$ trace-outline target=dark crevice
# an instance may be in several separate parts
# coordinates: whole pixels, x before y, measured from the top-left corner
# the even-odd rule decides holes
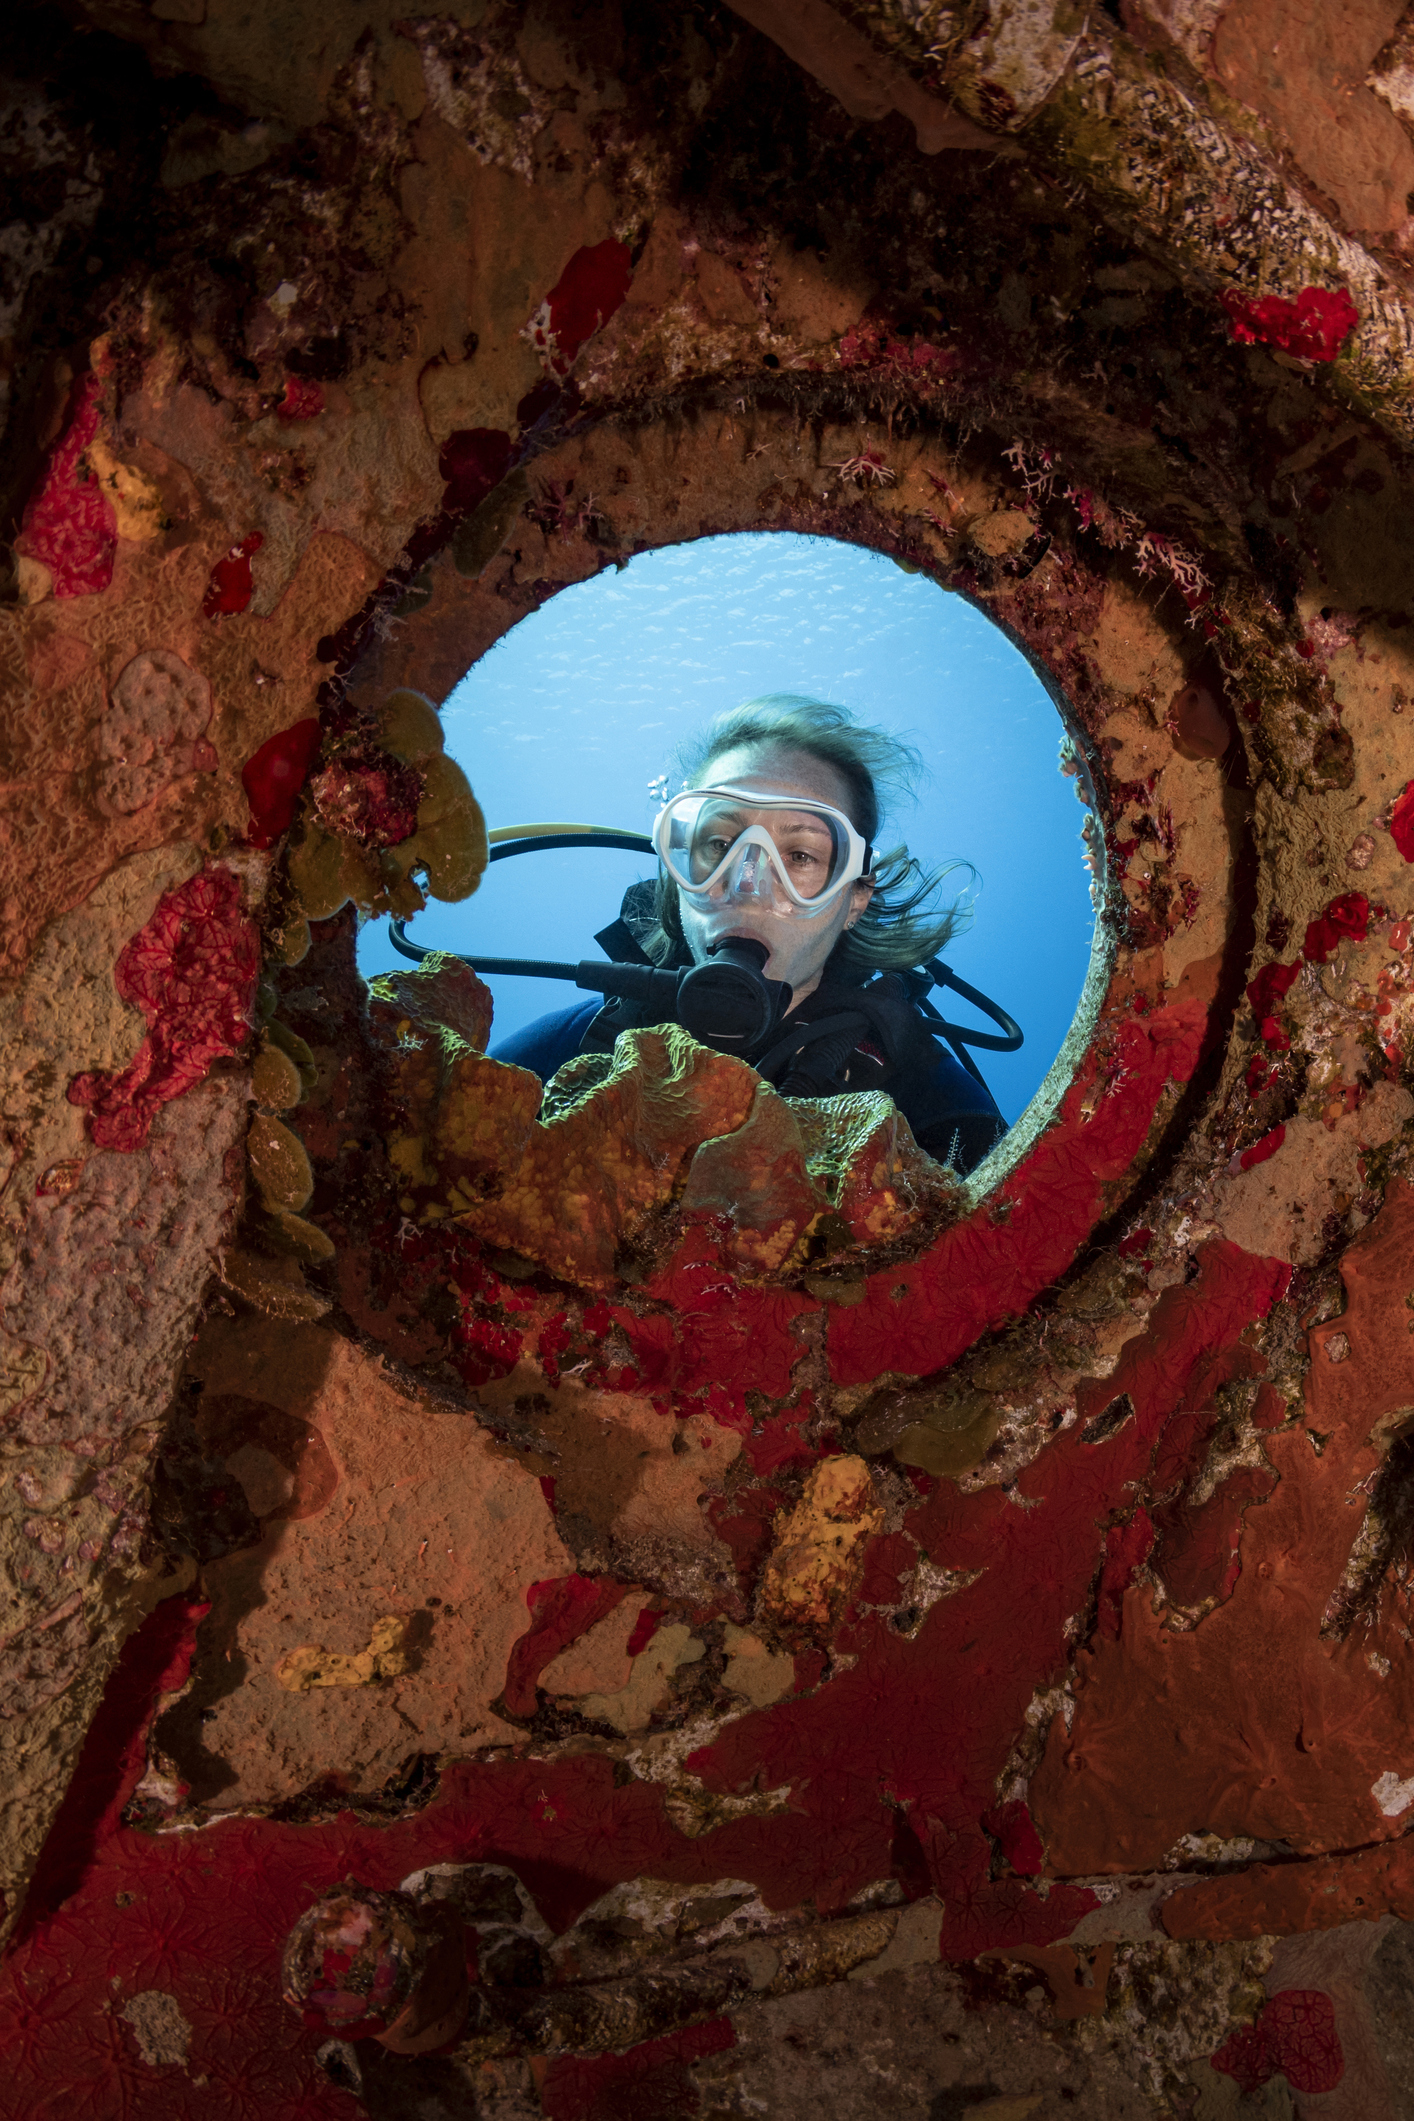
[[[1136,1411],[1129,1392],[1123,1392],[1111,1399],[1104,1408],[1087,1423],[1081,1433],[1081,1440],[1095,1446],[1113,1436]]]
[[[1414,1553],[1414,1431],[1397,1438],[1374,1478],[1365,1515],[1355,1541],[1345,1577],[1332,1596],[1321,1626],[1322,1638],[1344,1642],[1359,1620],[1373,1626],[1382,1593],[1391,1578],[1405,1583]]]

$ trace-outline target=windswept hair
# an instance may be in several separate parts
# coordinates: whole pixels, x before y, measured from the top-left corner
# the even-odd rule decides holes
[[[718,716],[698,738],[683,746],[676,755],[684,786],[704,785],[715,760],[742,746],[767,744],[801,751],[834,768],[849,789],[847,812],[859,833],[873,846],[889,807],[913,798],[927,771],[916,748],[881,729],[857,722],[845,708],[795,694],[770,694]],[[826,971],[846,983],[861,984],[878,971],[908,969],[938,955],[969,918],[958,903],[940,909],[938,898],[946,878],[964,862],[927,870],[901,844],[875,854],[872,875],[875,888],[866,912],[837,942]],[[679,913],[677,885],[661,876],[657,885],[656,926],[644,937],[645,952],[661,965],[687,959]]]

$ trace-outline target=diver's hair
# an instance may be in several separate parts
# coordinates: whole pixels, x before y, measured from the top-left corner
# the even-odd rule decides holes
[[[917,749],[884,730],[856,722],[846,708],[791,693],[759,697],[717,717],[698,738],[681,748],[676,757],[685,786],[701,785],[713,761],[742,746],[766,744],[802,751],[835,769],[850,790],[846,810],[863,839],[874,844],[887,805],[912,797],[927,771]],[[967,915],[958,903],[939,911],[937,898],[944,881],[960,863],[926,871],[903,844],[875,855],[871,874],[875,887],[867,910],[837,942],[826,975],[859,985],[877,971],[909,969],[938,954],[966,923]],[[659,965],[687,960],[687,951],[680,920],[677,885],[661,874],[657,885],[656,924],[642,940],[646,953]]]

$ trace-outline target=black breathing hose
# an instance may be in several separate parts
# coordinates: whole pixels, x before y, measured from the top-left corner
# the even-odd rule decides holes
[[[787,986],[764,978],[765,945],[732,939],[718,946],[708,964],[677,971],[604,960],[584,960],[574,963],[503,957],[461,957],[479,973],[572,981],[577,987],[662,1008],[665,1020],[681,1020],[694,1035],[731,1048],[752,1045],[782,1021],[791,992]],[[1023,1030],[1006,1011],[935,958],[910,976],[921,1015],[944,1036],[963,1066],[986,1088],[983,1076],[966,1047],[1009,1053],[1024,1044]],[[644,835],[607,829],[533,833],[491,845],[489,858],[492,862],[543,849],[605,847],[653,853],[653,842]],[[943,1018],[926,998],[928,986],[950,987],[1000,1026],[1001,1036],[957,1025]],[[416,963],[438,953],[409,941],[401,918],[389,921],[389,937],[399,954]],[[718,1019],[731,1028],[713,1031]]]
[[[789,985],[764,978],[767,946],[751,939],[729,938],[716,946],[707,962],[676,970],[605,960],[586,960],[575,963],[461,956],[478,974],[507,974],[565,980],[587,990],[640,1003],[659,1013],[658,1021],[678,1021],[698,1040],[729,1052],[751,1050],[780,1023],[791,998]],[[437,953],[408,941],[398,918],[389,921],[390,938],[400,954],[417,962]]]

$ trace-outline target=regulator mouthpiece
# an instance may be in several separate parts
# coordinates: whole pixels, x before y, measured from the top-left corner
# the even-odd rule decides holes
[[[709,962],[694,966],[682,974],[677,997],[678,1020],[698,1042],[722,1051],[746,1053],[769,1036],[783,1017],[793,995],[789,984],[764,978],[764,967],[770,953],[764,943],[750,938],[730,937],[712,946]]]

